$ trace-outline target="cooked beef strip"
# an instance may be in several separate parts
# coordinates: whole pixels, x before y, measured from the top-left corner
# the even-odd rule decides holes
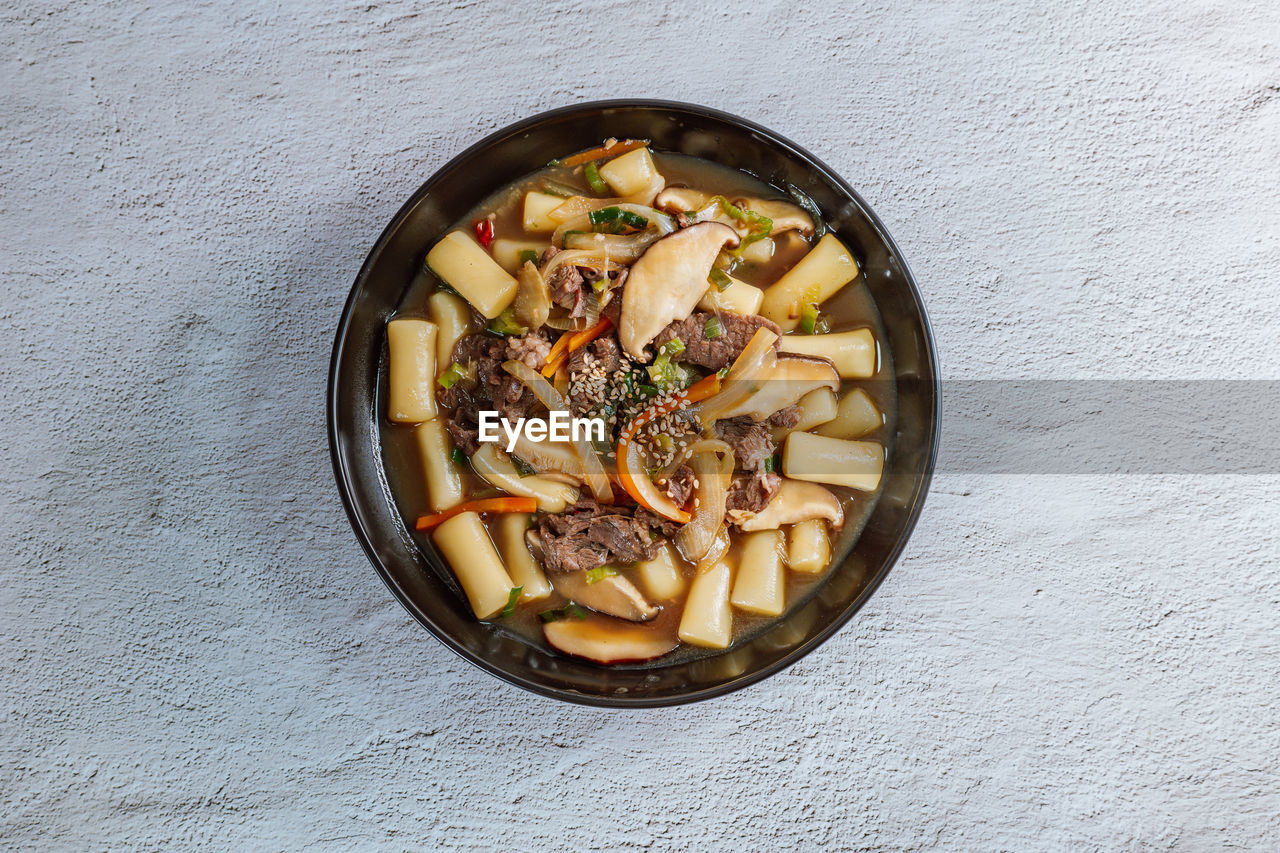
[[[454,347],[453,361],[461,365],[475,363],[477,378],[475,384],[460,382],[440,392],[439,401],[453,412],[446,417],[445,425],[458,448],[468,455],[474,454],[478,448],[478,411],[483,410],[496,410],[500,416],[513,420],[527,416],[537,405],[536,396],[502,368],[502,363],[507,360],[512,340],[481,333],[474,333],[461,337]],[[537,344],[527,341],[518,348],[535,348]]]
[[[654,523],[652,515],[641,509],[622,506],[602,506],[592,499],[583,499],[567,508],[563,513],[543,516],[539,521],[539,532],[544,553],[544,567],[549,574],[591,569],[610,563],[629,563],[652,558],[665,539],[661,525]]]
[[[625,268],[618,273],[614,284],[610,291],[610,301],[602,307],[601,314],[611,320],[615,329],[620,327],[620,318],[625,282],[630,270]]]
[[[798,403],[794,403],[774,413],[767,419],[766,423],[772,427],[777,427],[788,429],[795,427],[800,422],[800,407]]]
[[[665,486],[665,492],[673,502],[682,507],[686,505],[693,495],[695,474],[688,465],[681,465],[671,476]]]
[[[775,448],[768,425],[763,422],[754,421],[748,415],[715,422],[714,428],[717,436],[728,444],[734,451],[736,468],[747,471],[763,470],[766,461],[773,455]]]
[[[569,316],[574,318],[584,316],[586,311],[585,296],[583,289],[584,280],[579,270],[572,265],[562,264],[552,272],[547,282],[552,302],[570,312]]]
[[[726,503],[726,519],[731,522],[735,520],[733,516],[735,512],[759,513],[763,509],[778,490],[782,479],[779,474],[759,470],[752,472],[735,474],[729,486]]]
[[[734,362],[760,327],[768,328],[776,334],[780,334],[780,328],[771,321],[759,316],[747,316],[729,312],[720,312],[716,314],[697,312],[682,320],[674,322],[656,336],[653,343],[655,351],[663,344],[677,336],[685,346],[684,351],[673,357],[677,361],[695,364],[713,370],[718,370]],[[705,328],[707,321],[713,316],[718,316],[722,334],[712,339],[708,339]]]

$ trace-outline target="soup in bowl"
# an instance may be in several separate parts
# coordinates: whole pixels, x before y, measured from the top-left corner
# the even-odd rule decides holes
[[[872,252],[840,229],[848,209],[825,210],[808,187],[728,165],[700,146],[707,130],[637,136],[629,109],[617,108],[617,132],[479,192],[442,227],[397,230],[392,236],[413,261],[378,331],[372,440],[398,546],[425,556],[453,612],[489,639],[481,657],[508,678],[507,663],[570,679],[565,692],[610,704],[657,704],[752,680],[758,661],[781,662],[833,627],[823,613],[849,608],[879,580],[857,553],[883,547],[877,517],[913,522],[928,478],[936,435],[936,388],[922,310],[909,318],[926,337],[911,336],[907,372],[925,380],[929,395],[909,387],[907,416],[926,425],[899,421],[904,372],[897,364],[893,316],[886,319],[875,293],[887,249],[892,273],[903,268],[886,237]],[[335,350],[335,379],[348,329]],[[904,297],[920,307],[908,277]]]

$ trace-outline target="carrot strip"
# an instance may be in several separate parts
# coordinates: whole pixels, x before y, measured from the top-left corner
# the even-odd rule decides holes
[[[541,370],[542,375],[547,378],[553,376],[558,369],[560,358],[567,348],[573,336],[573,333],[565,332],[557,340],[553,345],[548,355],[546,363]]]
[[[589,343],[610,329],[614,325],[608,317],[601,317],[596,324],[580,332],[563,334],[556,342],[548,356],[547,361],[542,370],[543,377],[551,378],[572,352]],[[567,340],[567,345],[562,348],[558,345]]]
[[[621,142],[616,142],[611,145],[604,145],[575,154],[557,161],[553,161],[554,165],[563,166],[573,166],[625,153],[649,145],[649,140],[628,140]]]
[[[474,500],[462,503],[450,509],[437,513],[419,517],[414,527],[419,531],[428,530],[461,513],[469,511],[502,513],[521,512],[534,512],[537,508],[537,499],[525,497],[501,497]]]
[[[594,340],[602,334],[608,331],[614,325],[608,317],[601,316],[595,325],[589,328],[574,334],[569,343],[566,354],[571,353]]]
[[[654,404],[628,425],[620,435],[616,451],[619,479],[625,491],[640,505],[669,519],[682,523],[690,521],[692,516],[656,489],[646,474],[639,474],[645,479],[642,487],[631,465],[639,460],[632,456],[633,445],[632,440],[636,432],[652,420],[678,408],[683,404],[700,402],[719,393],[721,381],[718,374],[713,373],[666,401]]]

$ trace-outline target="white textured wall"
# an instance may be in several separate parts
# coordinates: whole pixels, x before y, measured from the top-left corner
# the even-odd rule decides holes
[[[854,5],[837,12],[792,2],[660,4],[566,0],[547,13],[533,4],[257,3],[7,5],[0,13],[0,400],[0,845],[51,848],[404,848],[445,844],[548,848],[1220,849],[1280,847],[1279,476],[1049,478],[942,472],[907,555],[868,607],[823,649],[768,682],[706,705],[633,713],[582,710],[526,695],[459,661],[401,611],[358,550],[333,488],[322,422],[323,383],[336,315],[369,245],[398,206],[443,161],[490,130],[542,109],[600,96],[654,96],[708,103],[775,127],[821,155],[862,191],[898,239],[929,300],[946,377],[1280,378],[1280,12],[1271,1]]]

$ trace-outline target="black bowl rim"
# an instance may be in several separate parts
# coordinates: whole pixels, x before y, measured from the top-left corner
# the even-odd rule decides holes
[[[541,696],[586,706],[612,708],[647,708],[680,705],[718,697],[744,688],[780,672],[815,650],[842,628],[865,605],[901,557],[926,502],[940,444],[941,387],[935,341],[925,304],[907,262],[880,219],[856,190],[814,154],[785,137],[750,120],[716,109],[685,102],[655,99],[611,99],[579,103],[544,111],[490,133],[440,166],[400,208],[369,251],[344,304],[331,355],[326,394],[326,418],[331,460],[341,499],[359,543],[386,586],[411,615],[456,654],[499,679]],[[369,275],[373,263],[413,208],[429,193],[438,179],[460,162],[506,137],[524,132],[548,120],[576,114],[628,108],[667,110],[698,115],[737,125],[756,133],[773,145],[811,164],[857,203],[902,268],[903,275],[919,311],[932,372],[934,396],[932,436],[917,493],[902,532],[880,570],[827,626],[779,659],[715,685],[671,696],[630,698],[612,695],[593,695],[544,685],[506,671],[501,666],[467,649],[441,628],[394,583],[390,571],[382,562],[367,532],[360,524],[353,501],[351,479],[339,449],[336,403],[338,370],[354,303]]]

